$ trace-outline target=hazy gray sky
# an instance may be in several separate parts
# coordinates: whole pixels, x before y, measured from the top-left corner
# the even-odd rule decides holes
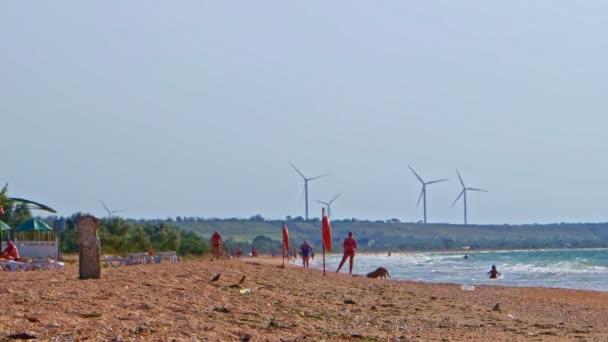
[[[345,193],[331,206],[335,218],[399,219],[412,222],[422,218],[422,207],[415,207],[421,185],[406,166],[410,165],[426,180],[450,178],[428,188],[428,222],[462,223],[462,202],[451,207],[461,188],[454,169],[459,168],[466,185],[490,190],[469,195],[469,223],[595,222],[608,220],[607,104],[608,2],[602,1],[449,1],[178,1],[81,2],[73,1],[1,2],[0,7],[0,183],[8,182],[10,195],[41,201],[67,216],[79,211],[105,215],[100,199],[113,209],[127,209],[126,217],[202,216],[207,217],[247,217],[258,214],[268,218],[304,215],[301,178],[287,163],[291,161],[309,178],[329,171],[331,176],[310,182],[311,216],[320,216],[320,207],[313,199],[327,200],[339,192]]]

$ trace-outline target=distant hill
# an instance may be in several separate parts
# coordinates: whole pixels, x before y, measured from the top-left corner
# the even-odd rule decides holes
[[[571,223],[549,224],[507,225],[467,225],[400,223],[395,220],[386,221],[374,221],[341,220],[332,222],[332,233],[335,246],[339,246],[349,231],[353,232],[361,250],[436,250],[459,249],[466,245],[473,249],[579,248],[608,247],[608,223]],[[169,224],[178,226],[186,230],[192,231],[204,237],[210,237],[214,230],[219,230],[225,238],[240,242],[250,242],[258,236],[265,236],[277,241],[281,240],[282,221],[272,221],[255,217],[249,220],[231,219],[190,220],[164,221]],[[308,239],[314,246],[320,246],[321,234],[320,221],[316,219],[306,222],[299,220],[285,221],[290,233],[292,244],[298,244]]]

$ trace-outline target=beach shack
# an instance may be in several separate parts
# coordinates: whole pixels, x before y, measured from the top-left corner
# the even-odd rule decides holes
[[[37,257],[58,259],[59,255],[59,243],[57,233],[48,225],[40,219],[32,218],[15,228],[5,230],[4,223],[2,227],[4,233],[9,233],[12,239],[17,247],[22,258],[37,258]],[[2,241],[2,250],[6,249],[6,241]]]

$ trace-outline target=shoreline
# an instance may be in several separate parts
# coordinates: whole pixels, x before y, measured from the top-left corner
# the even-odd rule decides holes
[[[580,340],[608,340],[608,326],[604,323],[608,313],[608,293],[560,289],[478,286],[472,291],[465,291],[458,285],[413,282],[350,276],[346,273],[328,272],[325,277],[319,269],[304,269],[290,262],[282,269],[282,258],[259,257],[215,261],[203,260],[102,268],[101,280],[78,280],[78,263],[66,264],[64,271],[6,272],[3,276],[7,286],[0,293],[0,302],[8,319],[0,320],[0,336],[6,337],[12,334],[25,334],[41,339],[59,338],[69,340],[197,340],[230,341],[239,340],[264,341],[349,341],[354,339],[390,341],[435,340],[513,341],[533,339],[545,341]],[[218,281],[210,281],[219,274]]]
[[[366,255],[375,254],[388,254],[389,252],[392,254],[407,254],[430,253],[456,253],[471,254],[481,252],[509,252],[542,251],[561,251],[570,250],[575,251],[580,250],[584,251],[589,250],[608,250],[608,247],[592,247],[590,248],[541,248],[519,249],[472,249],[467,250],[463,249],[453,250],[454,249],[446,250],[395,250],[387,251],[389,250],[377,251],[357,251],[357,254]],[[331,254],[337,254],[336,252]]]
[[[353,276],[364,276],[378,266],[382,266],[388,269],[392,277],[391,280],[418,282],[429,284],[449,284],[461,286],[498,286],[503,287],[557,289],[599,292],[608,292],[608,287],[603,280],[605,276],[591,280],[592,274],[587,275],[588,281],[571,281],[576,278],[576,274],[571,274],[572,279],[565,276],[552,276],[548,274],[548,278],[530,278],[531,279],[521,278],[526,273],[511,274],[507,271],[505,280],[501,278],[494,280],[488,281],[484,269],[482,273],[468,274],[473,278],[457,276],[441,276],[425,275],[421,273],[419,268],[413,268],[409,270],[400,269],[398,259],[392,262],[389,256],[378,253],[358,252],[357,255],[364,258],[373,256],[385,261],[378,263],[370,263],[370,261],[355,261],[356,265]],[[341,255],[337,253],[331,253],[327,268],[329,272],[335,271],[336,262],[340,260]],[[286,260],[286,264],[302,268],[302,262],[299,258],[294,262],[292,257],[292,261]],[[311,269],[323,270],[317,255],[315,259],[316,263],[311,263]],[[393,257],[399,258],[399,255],[410,255],[419,253],[408,253],[392,253]],[[573,251],[606,250],[608,249],[578,249]],[[549,249],[538,249],[534,252],[554,251]],[[276,262],[281,265],[282,260],[279,255]],[[440,254],[455,254],[451,252],[440,252]],[[474,259],[474,252],[469,254]],[[438,272],[443,275],[441,267]],[[504,251],[506,252],[520,252],[518,251]],[[477,270],[478,265],[472,268]],[[397,267],[395,273],[393,267]],[[456,255],[461,253],[456,251]],[[420,252],[423,254],[428,252]]]
[[[471,286],[475,288],[480,287],[496,287],[503,288],[526,289],[537,289],[577,291],[608,294],[608,290],[601,290],[557,287],[541,286],[517,286],[509,284],[467,284],[444,282],[437,282],[416,280],[404,279],[398,279],[390,278],[391,281],[399,282],[412,283],[418,284],[460,286],[458,287],[467,286]],[[258,263],[282,267],[282,261],[279,257],[275,260],[273,257],[260,256],[255,258],[246,258],[236,259],[237,261],[254,264]],[[285,267],[292,267],[296,269],[306,270],[301,265],[301,263],[295,262],[289,262],[285,261]],[[314,271],[322,273],[323,269],[311,267],[308,270]],[[366,274],[353,274],[352,277],[359,277],[366,278]],[[348,275],[343,269],[340,274]],[[325,273],[336,273],[329,270]],[[302,261],[299,258],[298,261]]]

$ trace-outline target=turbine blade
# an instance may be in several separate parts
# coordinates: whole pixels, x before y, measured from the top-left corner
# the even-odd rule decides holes
[[[343,194],[341,193],[339,193],[339,194],[332,198],[329,202],[329,204],[333,203],[333,201],[334,201]]]
[[[424,182],[420,176],[416,173],[410,165],[408,165],[408,167],[418,179],[421,183],[425,183]]]
[[[476,191],[487,192],[489,191],[486,190],[477,188],[473,188],[469,187],[470,188],[466,188],[466,190]]]
[[[314,200],[317,202],[324,205],[329,205],[329,203],[318,200]]]
[[[300,174],[303,179],[307,179],[306,178],[291,162],[288,162],[293,168],[295,170]]]
[[[112,213],[123,212],[128,211],[125,209],[117,209],[119,210],[115,210],[111,211]]]
[[[465,189],[463,189],[453,203],[452,206],[454,206],[457,202],[463,195],[465,193]]]
[[[108,213],[109,213],[111,212],[109,208],[107,207],[103,201],[99,200],[100,202]]]
[[[432,181],[426,183],[426,185],[433,184],[435,183],[447,181],[449,179],[442,179],[438,180]]]
[[[420,193],[417,204],[417,208],[419,206],[420,202],[425,191],[425,188],[423,187]]]
[[[306,179],[309,181],[324,177],[331,175],[328,173],[329,174],[325,174],[310,178]]]
[[[465,186],[460,174],[459,173],[458,169],[456,169],[457,174],[461,184],[464,189],[465,187]]]

